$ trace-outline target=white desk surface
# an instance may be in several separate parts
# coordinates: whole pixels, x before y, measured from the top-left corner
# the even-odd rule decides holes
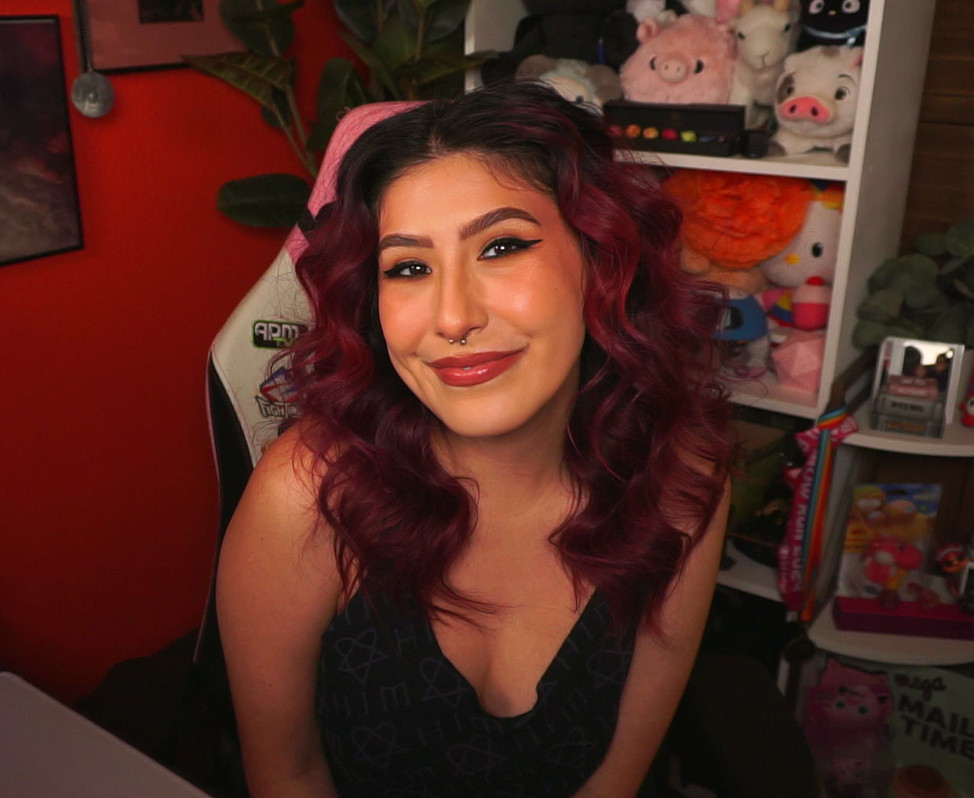
[[[206,794],[140,752],[13,674],[4,671],[0,676],[0,798],[207,798]]]

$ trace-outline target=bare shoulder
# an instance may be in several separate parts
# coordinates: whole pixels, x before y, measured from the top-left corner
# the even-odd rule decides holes
[[[675,579],[661,609],[658,633],[644,626],[638,634],[630,670],[622,696],[615,734],[604,762],[577,796],[631,796],[636,794],[668,727],[684,689],[700,643],[715,585],[724,536],[729,499],[727,488],[699,544],[692,549],[682,571]]]
[[[281,785],[308,779],[315,785],[314,794],[332,796],[314,714],[317,667],[322,635],[335,614],[340,587],[331,536],[318,511],[317,488],[320,478],[314,454],[306,449],[297,430],[291,430],[271,445],[257,465],[231,522],[221,548],[217,584],[217,613],[251,795],[284,795]]]
[[[322,521],[318,507],[319,460],[302,442],[299,430],[294,427],[272,443],[256,466],[227,531],[220,556],[220,582],[232,581],[242,571],[253,590],[264,580],[264,590],[291,593],[297,590],[311,591],[316,600],[333,599],[337,594],[338,583],[330,531]]]

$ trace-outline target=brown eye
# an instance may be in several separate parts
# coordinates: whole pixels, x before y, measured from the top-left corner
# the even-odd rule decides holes
[[[704,67],[702,60],[697,60],[694,71],[695,74],[698,74],[703,71]]]
[[[654,71],[656,70],[656,56],[653,56],[650,60],[649,64],[649,68]]]
[[[850,96],[851,92],[847,87],[840,87],[835,91],[834,98],[840,101],[845,99]]]

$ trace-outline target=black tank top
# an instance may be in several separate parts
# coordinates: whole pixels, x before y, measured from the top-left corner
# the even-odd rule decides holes
[[[596,590],[539,682],[537,704],[525,714],[501,719],[482,710],[473,687],[443,654],[426,615],[399,609],[386,599],[376,600],[374,612],[359,590],[324,633],[318,685],[318,715],[328,760],[341,798],[566,798],[578,790],[604,759],[615,727],[622,688],[631,663],[634,635],[631,631],[622,640],[610,631],[608,605]]]

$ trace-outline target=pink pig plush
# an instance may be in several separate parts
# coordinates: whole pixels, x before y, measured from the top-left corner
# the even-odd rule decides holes
[[[687,14],[665,25],[650,17],[641,21],[637,30],[638,48],[619,70],[624,95],[627,100],[654,103],[726,103],[730,94],[736,59],[735,37],[727,26],[716,22],[713,18]]]

